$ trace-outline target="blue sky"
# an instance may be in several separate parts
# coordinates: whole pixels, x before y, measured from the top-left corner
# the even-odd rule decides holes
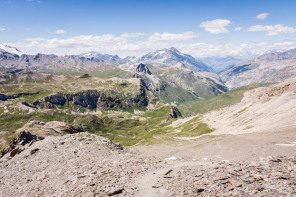
[[[284,50],[296,47],[296,11],[296,1],[292,0],[179,0],[147,0],[143,1],[127,0],[98,0],[94,1],[86,0],[0,0],[0,11],[2,18],[0,22],[0,43],[5,43],[19,48],[22,52],[33,54],[39,52],[45,53],[68,54],[77,54],[93,50],[102,53],[119,54],[120,56],[133,55],[139,56],[150,51],[166,47],[174,46],[182,51],[197,57],[257,54],[272,50]]]

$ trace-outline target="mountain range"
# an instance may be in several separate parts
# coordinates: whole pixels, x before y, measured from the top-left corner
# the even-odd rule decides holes
[[[117,55],[99,54],[101,53],[93,52],[85,53],[78,55],[78,57],[91,58],[93,58],[111,62],[111,63],[118,64],[139,63],[143,63],[152,65],[155,67],[168,67],[175,64],[180,62],[184,64],[185,67],[197,72],[200,71],[213,72],[213,70],[208,66],[200,60],[199,60],[195,58],[190,55],[181,53],[180,51],[173,47],[170,47],[172,48],[158,50],[149,53],[139,58],[128,56],[125,58],[121,58]]]
[[[192,82],[199,77],[198,81],[203,81],[202,84],[209,84],[214,83],[221,86],[219,93],[223,92],[227,90],[255,83],[266,83],[282,81],[292,76],[296,75],[296,49],[291,50],[284,52],[276,52],[268,53],[250,60],[234,57],[208,57],[201,60],[187,54],[185,54],[173,47],[166,49],[157,50],[149,53],[138,58],[130,56],[121,59],[118,55],[101,54],[94,51],[77,55],[58,56],[53,54],[49,55],[43,54],[29,55],[23,54],[16,48],[1,44],[0,47],[0,71],[4,73],[7,72],[13,72],[16,70],[29,70],[57,74],[65,74],[70,73],[78,75],[85,73],[99,74],[97,73],[107,73],[102,75],[108,77],[116,76],[122,78],[128,78],[133,76],[139,64],[145,64],[152,72],[149,84],[153,86],[155,90],[164,88],[159,87],[181,87],[187,91],[191,91],[196,88]],[[178,81],[180,76],[182,76],[178,84],[172,80]],[[194,91],[196,95],[201,93]],[[193,75],[195,79],[190,79]],[[155,84],[156,80],[159,84]],[[187,73],[185,77],[184,73]]]

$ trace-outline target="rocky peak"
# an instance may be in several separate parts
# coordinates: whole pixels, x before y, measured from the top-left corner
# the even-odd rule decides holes
[[[138,65],[136,69],[136,70],[138,73],[142,73],[150,75],[152,74],[149,69],[146,65],[141,63],[141,64]]]

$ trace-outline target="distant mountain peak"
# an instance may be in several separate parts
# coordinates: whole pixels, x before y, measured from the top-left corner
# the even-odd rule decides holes
[[[193,71],[198,72],[200,71],[213,72],[213,70],[201,61],[187,54],[184,54],[175,48],[173,47],[172,47],[168,49],[166,48],[152,52],[149,53],[141,57],[139,61],[150,64],[157,67],[168,67],[173,66],[177,63],[182,63],[186,66],[185,67],[190,69]]]
[[[21,51],[18,49],[14,47],[4,44],[1,44],[0,42],[0,52],[6,52],[14,54],[21,55]]]
[[[296,49],[289,49],[291,50],[280,52],[273,52],[267,53],[261,56],[257,57],[257,60],[266,61],[274,61],[278,60],[295,59],[296,57]]]
[[[94,51],[92,51],[78,55],[78,57],[91,58],[93,58],[101,60],[108,61],[112,63],[118,63],[122,60],[121,59],[118,55],[102,54]]]
[[[179,50],[174,47],[170,47],[172,48],[169,48],[169,50],[177,53],[181,53]]]

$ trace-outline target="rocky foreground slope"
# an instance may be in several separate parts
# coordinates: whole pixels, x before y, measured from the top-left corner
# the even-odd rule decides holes
[[[32,146],[10,160],[6,161],[1,161],[0,174],[0,188],[1,192],[0,196],[100,196],[115,195],[115,193],[127,194],[132,193],[135,188],[129,186],[130,181],[135,177],[156,165],[157,161],[150,160],[122,149],[122,147],[113,143],[109,139],[86,133],[78,133],[80,134],[66,135],[59,137],[48,137],[41,141],[36,142]]]
[[[296,157],[263,158],[259,161],[253,162],[235,162],[204,160],[192,160],[169,158],[162,160],[133,153],[119,145],[113,143],[108,139],[87,133],[78,133],[61,136],[49,137],[36,142],[23,152],[9,160],[0,159],[0,196],[218,196],[296,196]]]

